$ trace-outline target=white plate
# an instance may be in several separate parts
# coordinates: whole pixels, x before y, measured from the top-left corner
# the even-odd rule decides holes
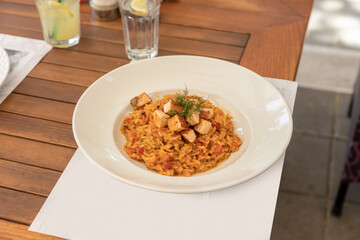
[[[96,165],[113,177],[126,183],[151,190],[178,193],[190,193],[211,191],[235,185],[251,179],[266,170],[278,159],[288,146],[292,133],[292,118],[286,102],[278,91],[263,78],[251,71],[238,65],[217,59],[193,56],[170,56],[144,60],[123,66],[108,73],[100,78],[86,90],[80,99],[75,109],[73,117],[73,132],[78,145],[87,157]],[[214,104],[229,111],[234,118],[233,122],[237,132],[243,140],[240,151],[231,154],[230,158],[226,160],[213,170],[190,177],[172,177],[160,175],[147,169],[144,164],[131,160],[123,150],[125,139],[119,129],[124,116],[132,110],[129,103],[130,99],[145,91],[155,100],[164,94],[175,93],[184,89],[186,85],[190,92],[206,97]]]
[[[0,86],[2,85],[6,78],[8,74],[10,68],[10,64],[8,56],[6,52],[3,48],[0,47]]]

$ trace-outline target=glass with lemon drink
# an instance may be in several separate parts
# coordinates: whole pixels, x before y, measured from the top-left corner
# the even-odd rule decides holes
[[[79,19],[80,11],[80,0],[35,0],[36,4],[39,14],[43,32],[44,40],[55,47],[60,47],[64,48],[69,47],[75,45],[79,42],[80,36],[80,17]]]
[[[158,42],[159,22],[160,4],[160,0],[119,0],[120,5],[122,22],[125,45],[125,49],[129,59],[142,59],[155,57],[158,52]]]

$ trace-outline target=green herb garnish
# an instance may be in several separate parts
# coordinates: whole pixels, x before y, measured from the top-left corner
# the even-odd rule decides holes
[[[182,111],[172,110],[167,113],[172,117],[176,115],[181,115],[188,119],[192,116],[193,113],[198,113],[202,110],[202,106],[201,105],[207,101],[202,98],[203,97],[198,97],[188,96],[188,91],[187,86],[183,92],[183,93],[177,95],[177,96],[175,100],[171,100],[173,104],[183,107]]]

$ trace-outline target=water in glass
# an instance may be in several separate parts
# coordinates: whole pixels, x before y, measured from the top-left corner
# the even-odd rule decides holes
[[[137,12],[132,9],[130,5],[131,0],[121,0],[121,13],[126,52],[129,59],[140,59],[151,58],[156,56],[158,52],[158,37],[159,19],[160,5],[159,0],[147,0],[147,12]]]

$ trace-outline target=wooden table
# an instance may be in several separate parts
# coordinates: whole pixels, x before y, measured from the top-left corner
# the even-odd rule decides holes
[[[5,101],[0,106],[0,239],[49,239],[56,238],[26,231],[77,148],[72,132],[71,122],[73,110],[79,98],[89,85],[105,73],[129,62],[125,53],[120,20],[112,22],[99,22],[91,19],[89,4],[81,4],[81,36],[80,45],[67,49],[52,49]],[[161,7],[160,26],[159,55],[189,54],[218,58],[239,64],[252,70],[263,76],[294,80],[295,78],[313,0],[229,0],[225,1],[215,0],[179,0],[164,2]],[[33,1],[25,0],[0,0],[0,33],[42,39],[40,22]]]

